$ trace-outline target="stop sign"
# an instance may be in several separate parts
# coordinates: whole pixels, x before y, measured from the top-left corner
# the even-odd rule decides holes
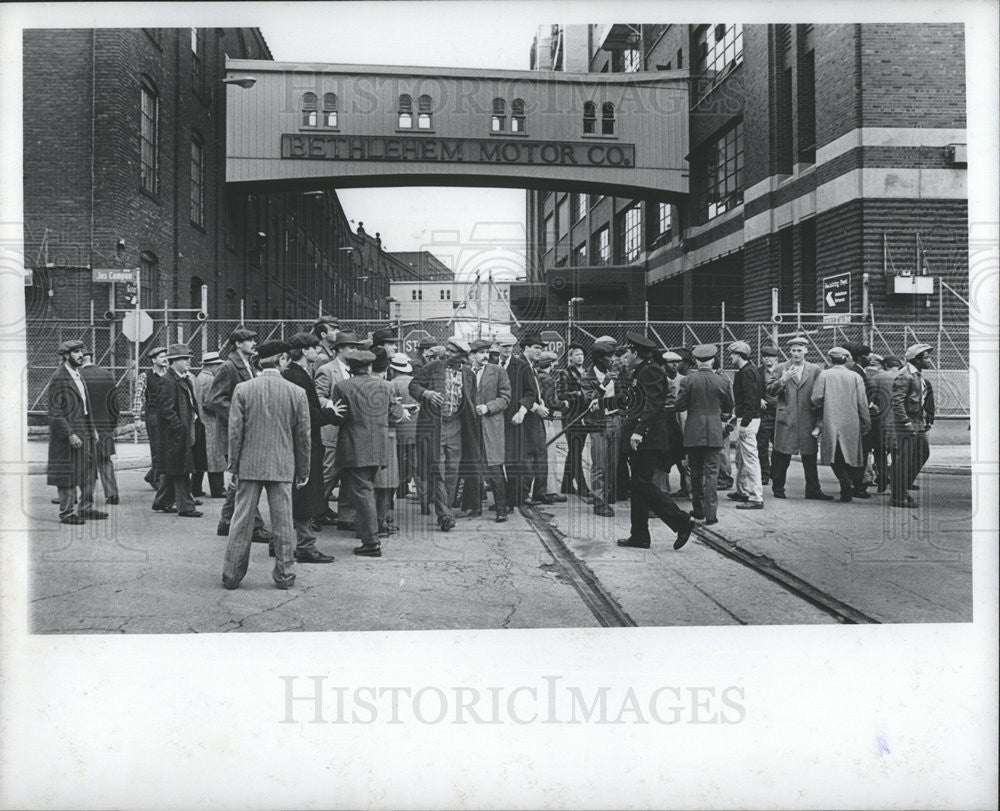
[[[545,343],[545,349],[556,354],[557,356],[561,357],[566,347],[565,340],[558,332],[550,330],[540,332],[540,337]]]
[[[144,310],[132,310],[127,313],[122,322],[122,331],[126,338],[134,342],[142,342],[149,338],[153,331],[153,320]]]
[[[425,330],[416,329],[410,332],[403,338],[402,348],[404,352],[414,357],[419,357],[419,343],[424,340],[432,339],[431,334]]]

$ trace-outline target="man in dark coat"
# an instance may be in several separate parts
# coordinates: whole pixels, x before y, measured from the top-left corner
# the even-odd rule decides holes
[[[563,472],[560,492],[567,495],[575,493],[582,499],[590,498],[590,491],[583,472],[583,454],[588,432],[583,418],[590,404],[590,399],[584,388],[584,379],[587,373],[584,363],[585,354],[582,345],[572,344],[567,347],[567,366],[557,374],[557,397],[569,404],[563,415],[563,427],[565,431],[567,443],[567,456]]]
[[[733,390],[735,405],[733,418],[738,420],[737,433],[735,492],[728,494],[729,499],[741,502],[737,509],[763,509],[763,490],[758,452],[757,434],[760,426],[761,402],[761,375],[750,360],[751,348],[745,341],[737,341],[729,344],[730,360],[737,369],[733,382]]]
[[[659,459],[669,444],[666,405],[670,384],[661,366],[652,360],[657,345],[639,333],[627,333],[627,350],[622,359],[632,371],[628,390],[619,398],[625,409],[621,434],[626,445],[631,467],[631,491],[630,496],[631,528],[629,537],[617,541],[618,546],[648,549],[651,543],[648,523],[650,510],[677,533],[673,548],[679,549],[687,543],[694,525],[692,518],[678,507],[666,493],[654,484],[653,477]]]
[[[304,487],[292,489],[293,522],[296,534],[295,561],[302,563],[330,563],[335,557],[320,552],[315,546],[316,538],[312,529],[314,519],[324,514],[327,508],[323,479],[323,463],[324,451],[321,434],[321,426],[332,423],[333,410],[322,408],[309,369],[318,352],[319,340],[314,334],[302,332],[294,335],[288,340],[290,363],[281,374],[285,379],[305,390],[309,408],[311,438],[309,480]]]
[[[771,457],[770,450],[775,428],[775,417],[776,397],[768,393],[768,387],[776,378],[773,371],[777,364],[778,349],[773,346],[763,346],[760,351],[762,366],[761,371],[761,390],[760,394],[761,406],[761,421],[757,436],[758,456],[760,464],[762,486],[766,486],[769,482],[771,477]]]
[[[589,405],[584,421],[590,432],[591,480],[590,484],[595,514],[605,517],[615,516],[612,504],[618,457],[620,418],[616,404],[616,373],[613,368],[617,344],[609,337],[601,336],[591,347],[592,364],[582,381]]]
[[[429,484],[429,494],[433,498],[436,517],[442,531],[450,531],[455,525],[454,501],[463,457],[463,446],[471,440],[475,420],[472,400],[467,389],[467,379],[461,370],[471,347],[460,338],[451,338],[446,345],[447,359],[431,361],[415,375],[409,386],[410,395],[421,404],[417,425],[418,464]]]
[[[174,344],[167,350],[170,367],[157,388],[157,406],[160,428],[160,440],[159,455],[161,467],[160,483],[152,507],[154,511],[175,512],[181,517],[201,518],[203,513],[195,509],[196,504],[191,493],[191,474],[194,470],[194,450],[198,410],[191,380],[187,374],[192,354],[185,344]]]
[[[167,350],[166,346],[155,346],[146,353],[152,366],[149,370],[138,375],[136,382],[133,404],[134,431],[138,432],[144,421],[147,431],[147,439],[150,447],[151,465],[143,479],[155,490],[158,486],[158,478],[159,418],[156,412],[156,386],[168,369]]]
[[[228,427],[232,395],[237,384],[256,378],[257,372],[251,362],[256,350],[257,333],[240,326],[231,335],[228,342],[233,348],[226,361],[217,371],[207,398],[202,404],[203,411],[217,419],[218,436],[225,439],[228,454]],[[228,537],[235,504],[238,482],[231,477],[216,532],[218,536]],[[271,541],[271,533],[265,529],[262,517],[257,510],[255,517],[253,541],[266,543]]]
[[[723,426],[734,406],[732,387],[727,377],[712,370],[718,347],[710,343],[695,347],[692,353],[697,366],[696,370],[682,379],[676,405],[677,410],[687,412],[684,428],[685,444],[690,465],[693,517],[709,525],[717,523],[717,480],[719,468],[719,458],[725,440]]]
[[[545,430],[542,420],[548,416],[549,412],[543,401],[539,380],[533,365],[541,354],[544,343],[538,334],[527,334],[521,340],[523,357],[512,356],[509,360],[507,370],[511,386],[511,400],[504,413],[507,421],[505,438],[506,468],[508,482],[507,499],[509,508],[521,506],[526,502],[533,479],[542,472],[542,463],[545,457]]]
[[[84,349],[83,341],[71,340],[62,343],[58,350],[62,363],[50,379],[48,392],[49,439],[47,473],[47,483],[58,488],[60,523],[73,525],[85,523],[85,519],[107,519],[107,513],[93,509],[93,499],[96,482],[95,458],[97,435],[94,419],[94,410],[80,371]],[[77,487],[81,492],[77,500]]]
[[[402,405],[395,402],[389,382],[370,373],[371,365],[375,359],[374,353],[358,349],[345,356],[352,377],[335,383],[331,396],[336,412],[332,421],[339,426],[336,456],[336,464],[351,493],[355,505],[357,529],[362,543],[352,551],[356,555],[367,557],[381,557],[381,547],[378,537],[378,523],[374,484],[378,469],[387,465],[390,451],[389,428],[390,420],[397,422],[403,419]]]
[[[120,408],[116,383],[113,373],[110,370],[94,365],[92,352],[84,352],[82,365],[80,369],[94,413],[94,422],[98,437],[96,443],[96,464],[107,504],[115,505],[119,503],[119,492],[115,471],[113,458],[116,452],[114,434],[120,414]]]
[[[933,397],[929,383],[923,379],[923,371],[932,365],[929,356],[932,351],[931,345],[919,343],[909,347],[905,354],[905,364],[892,381],[891,413],[886,418],[891,424],[890,440],[892,451],[891,486],[893,507],[910,508],[917,506],[915,500],[906,492],[913,487],[916,478],[929,457],[927,434],[932,428],[934,417]]]
[[[889,486],[889,466],[890,438],[892,431],[892,389],[893,381],[902,367],[902,360],[894,356],[884,356],[882,363],[882,371],[877,372],[872,379],[872,390],[870,395],[874,461],[875,483],[879,494],[885,493]]]

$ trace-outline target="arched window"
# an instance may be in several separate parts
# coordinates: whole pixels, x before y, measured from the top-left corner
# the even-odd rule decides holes
[[[327,127],[336,128],[338,124],[337,96],[333,93],[326,93],[324,96],[323,108],[324,116],[324,125]]]
[[[501,132],[505,130],[506,108],[506,102],[501,98],[495,98],[493,101],[493,111],[491,119],[491,132]]]
[[[421,95],[418,100],[418,129],[431,129],[431,112],[432,100],[429,95]]]
[[[317,98],[316,93],[308,92],[302,96],[302,127],[316,127],[318,123]]]
[[[407,94],[402,94],[399,98],[398,129],[412,129],[413,124],[412,105],[412,98]]]
[[[159,98],[156,86],[148,77],[143,76],[140,85],[140,172],[141,188],[152,195],[158,195],[159,191],[158,134],[159,117]]]
[[[525,129],[524,100],[517,98],[512,101],[511,132],[518,133],[523,133]]]
[[[607,135],[614,134],[615,124],[615,111],[613,103],[607,102],[602,105],[602,134]]]
[[[585,102],[583,108],[583,134],[596,134],[596,105],[592,102]]]

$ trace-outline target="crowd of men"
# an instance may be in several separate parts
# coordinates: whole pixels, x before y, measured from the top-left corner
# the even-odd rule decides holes
[[[568,346],[563,368],[538,334],[469,341],[455,335],[442,345],[425,341],[416,360],[399,351],[399,335],[382,328],[363,339],[328,316],[287,340],[258,343],[256,333],[240,326],[229,338],[224,354],[205,352],[197,377],[190,372],[192,353],[184,343],[149,350],[150,368],[136,380],[133,410],[137,428],[145,422],[153,463],[145,479],[155,491],[151,510],[200,519],[201,497],[224,499],[216,534],[229,538],[222,572],[225,588],[236,588],[246,574],[252,542],[268,543],[276,586],[288,589],[295,580],[293,563],[330,563],[335,558],[317,549],[317,537],[326,526],[351,533],[360,541],[353,554],[380,558],[382,540],[400,531],[394,517],[396,499],[411,499],[446,533],[461,519],[484,515],[484,502],[503,523],[514,508],[577,498],[598,516],[613,517],[616,502],[629,501],[631,528],[619,547],[650,548],[649,517],[656,516],[676,533],[674,549],[683,547],[695,526],[718,523],[718,492],[725,489],[738,510],[764,510],[764,487],[770,483],[773,498],[784,499],[791,458],[800,456],[807,499],[833,500],[820,489],[817,464],[831,465],[844,503],[891,490],[891,506],[912,509],[916,477],[928,457],[927,434],[934,420],[933,391],[921,372],[930,366],[930,345],[914,344],[901,359],[874,355],[868,346],[851,344],[829,350],[825,367],[806,361],[809,339],[795,336],[785,348],[789,360],[778,363],[778,347],[761,346],[759,370],[750,345],[740,340],[727,346],[728,375],[715,344],[667,349],[639,333]],[[114,377],[94,364],[82,341],[67,341],[59,347],[62,362],[49,384],[49,484],[58,487],[60,521],[71,525],[109,517],[93,505],[98,477],[108,505],[120,502],[112,459],[119,404]],[[268,531],[257,506],[262,492],[267,492],[271,527]],[[680,489],[670,492],[669,474],[676,468]],[[677,505],[690,497],[690,511]]]

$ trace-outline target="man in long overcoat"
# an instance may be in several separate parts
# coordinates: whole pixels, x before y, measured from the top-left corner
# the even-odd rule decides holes
[[[302,388],[306,395],[309,407],[311,444],[310,453],[309,481],[304,487],[292,489],[293,520],[296,536],[295,561],[302,563],[330,563],[335,557],[320,552],[316,547],[316,538],[312,528],[314,520],[325,513],[327,505],[323,481],[323,463],[324,451],[321,434],[321,427],[332,423],[333,410],[322,407],[309,369],[319,349],[319,340],[313,333],[299,332],[288,340],[290,362],[282,373],[284,379]]]
[[[545,446],[545,432],[543,420],[550,414],[543,400],[539,381],[533,365],[538,359],[543,349],[544,343],[538,334],[527,334],[521,338],[523,357],[510,357],[507,368],[508,376],[511,386],[511,400],[505,412],[505,442],[508,506],[512,508],[523,505],[528,498],[532,481],[544,472]]]
[[[192,353],[185,344],[174,344],[167,350],[170,367],[161,380],[156,392],[160,431],[159,442],[160,481],[153,503],[153,511],[176,512],[179,516],[195,518],[204,514],[195,509],[190,478],[195,466],[194,451],[198,413],[193,387],[187,373]]]
[[[137,375],[133,404],[133,427],[137,434],[144,421],[146,427],[151,459],[151,465],[143,479],[155,490],[158,486],[158,478],[159,418],[156,412],[156,387],[168,369],[167,346],[154,346],[147,353],[152,368]]]
[[[225,498],[224,472],[227,466],[226,457],[227,438],[221,429],[219,421],[205,412],[204,405],[208,398],[217,372],[223,362],[218,352],[206,352],[202,359],[202,368],[194,381],[194,389],[199,411],[199,418],[204,428],[206,470],[209,483],[209,495],[213,498]],[[193,492],[197,494],[201,489],[201,474],[197,473],[193,485]]]
[[[95,461],[107,504],[119,504],[119,490],[116,477],[113,458],[116,452],[114,434],[120,414],[117,385],[113,373],[109,370],[94,364],[92,351],[85,351],[80,372],[85,384],[94,413],[94,422],[97,433]]]
[[[850,502],[854,496],[869,498],[866,490],[857,484],[858,474],[864,465],[863,438],[870,430],[871,424],[864,380],[845,365],[851,353],[843,347],[833,347],[828,354],[832,366],[821,371],[813,388],[811,400],[819,418],[820,460],[830,465],[840,484],[840,502]]]
[[[695,346],[692,354],[698,368],[680,381],[675,410],[687,412],[684,428],[685,446],[689,462],[693,518],[704,519],[707,526],[717,522],[717,484],[720,457],[725,439],[722,426],[734,407],[732,387],[728,377],[716,373],[712,368],[718,347],[711,344]]]
[[[871,405],[870,409],[872,424],[875,483],[879,494],[885,493],[889,486],[889,458],[892,429],[892,392],[893,382],[902,367],[902,361],[894,356],[885,356],[881,365],[882,369],[874,374],[871,383],[870,401]]]
[[[259,351],[261,372],[258,376],[235,387],[231,401],[229,425],[229,462],[234,481],[238,481],[235,509],[230,527],[222,577],[223,585],[228,589],[236,589],[247,572],[255,518],[262,489],[266,490],[272,524],[275,559],[272,577],[278,589],[287,589],[295,583],[293,558],[294,536],[292,513],[292,488],[305,486],[309,476],[310,452],[310,425],[308,400],[304,391],[281,377],[281,370],[289,363],[288,344],[279,340],[261,344]]]
[[[50,380],[48,390],[49,436],[47,474],[47,483],[58,489],[60,522],[66,524],[83,524],[87,518],[100,519],[107,518],[107,513],[93,509],[93,500],[96,481],[95,461],[97,434],[94,422],[94,411],[84,382],[80,374],[84,349],[83,341],[70,340],[62,343],[58,349],[62,362]],[[77,500],[77,487],[81,492]]]
[[[469,462],[470,475],[466,476],[463,498],[463,515],[472,517],[482,513],[480,494],[484,478],[489,482],[493,496],[497,522],[506,522],[509,512],[506,499],[506,481],[503,469],[505,458],[505,439],[504,412],[510,400],[511,390],[506,371],[498,365],[487,362],[491,342],[477,339],[470,346],[470,366],[464,369],[466,390],[471,400],[474,415],[469,445],[465,455]]]
[[[784,499],[787,471],[793,454],[800,454],[806,482],[805,498],[816,500],[832,500],[820,490],[817,467],[817,442],[813,432],[816,422],[811,399],[812,390],[820,372],[820,367],[805,360],[808,342],[805,338],[795,337],[788,342],[788,353],[790,360],[776,365],[767,388],[768,394],[775,398],[775,429],[771,467],[772,477],[772,491],[775,498]]]

